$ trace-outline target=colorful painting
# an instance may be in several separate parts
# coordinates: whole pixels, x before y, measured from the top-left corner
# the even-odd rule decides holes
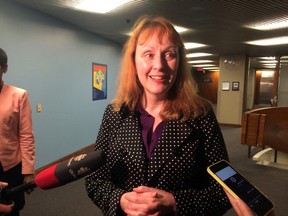
[[[93,93],[92,91],[93,97],[93,101],[96,100],[107,99],[107,65],[92,63],[92,69],[93,87]]]

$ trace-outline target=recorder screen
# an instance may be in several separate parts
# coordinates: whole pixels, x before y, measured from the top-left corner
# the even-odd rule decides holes
[[[238,173],[232,168],[232,167],[228,166],[215,173],[217,176],[239,197],[252,209],[256,212],[257,212],[264,210],[266,206],[267,207],[271,208],[272,203],[258,190],[242,176]],[[265,206],[263,209],[263,205]]]

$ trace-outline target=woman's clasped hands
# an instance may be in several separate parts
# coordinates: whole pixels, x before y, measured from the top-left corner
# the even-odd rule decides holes
[[[166,191],[150,187],[144,186],[140,186],[135,188],[130,192],[125,193],[121,196],[120,203],[122,210],[129,216],[154,216],[169,215],[176,212],[176,205],[175,200],[173,194]]]

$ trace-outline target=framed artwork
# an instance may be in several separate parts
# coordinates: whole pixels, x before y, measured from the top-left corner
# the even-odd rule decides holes
[[[94,102],[96,100],[107,99],[107,65],[95,63],[92,63],[92,80],[93,78],[92,85],[92,96]]]
[[[227,81],[223,81],[222,84],[222,90],[225,91],[229,91],[230,87],[230,82]]]
[[[239,91],[239,82],[232,82],[232,91]]]

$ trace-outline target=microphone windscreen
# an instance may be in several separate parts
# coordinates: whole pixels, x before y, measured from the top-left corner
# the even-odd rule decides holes
[[[34,180],[34,181],[39,188],[44,189],[48,189],[56,187],[61,185],[60,181],[57,179],[54,173],[56,168],[58,165],[59,164],[55,164],[51,166],[37,174]]]
[[[44,170],[37,174],[34,181],[39,188],[44,189],[49,189],[57,187],[68,183],[74,181],[87,175],[91,173],[100,167],[106,162],[106,158],[104,152],[101,150],[97,150],[95,151],[87,152],[74,157],[68,160],[54,165]]]

